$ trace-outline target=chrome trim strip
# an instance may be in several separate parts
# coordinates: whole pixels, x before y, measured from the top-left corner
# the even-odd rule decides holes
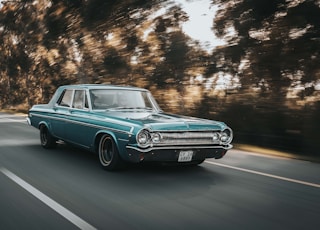
[[[119,141],[128,142],[130,140],[128,139],[118,138]]]
[[[183,130],[178,129],[170,130],[163,130],[159,129],[161,130],[152,129],[152,132],[168,133],[177,133],[190,132],[194,133],[209,132],[220,132],[223,130],[219,129],[209,129],[193,130],[185,130],[181,129]]]
[[[145,149],[141,149],[137,147],[130,146],[126,146],[127,149],[130,149],[135,150],[139,152],[146,153],[155,150],[172,150],[189,149],[219,149],[219,148],[227,150],[231,149],[234,146],[230,144],[226,145],[228,146],[175,146],[157,147],[152,147]]]
[[[61,113],[50,111],[52,112],[44,112],[41,110],[39,110],[35,109],[29,112],[30,114],[35,115],[44,116],[46,115],[41,115],[37,113],[46,113],[58,115],[70,116],[83,118],[87,118],[93,120],[105,122],[108,121],[112,123],[125,126],[129,128],[135,128],[132,126],[128,126],[124,125],[119,122],[117,122],[109,121],[113,119],[106,118],[102,119],[96,118],[88,118],[88,116],[84,115],[82,116],[78,114],[75,115],[73,112],[76,111],[80,111],[89,112],[86,110],[81,110],[69,107],[59,107],[66,109],[64,110],[69,112],[65,113]],[[52,117],[46,116],[47,117],[51,118]]]
[[[98,129],[109,130],[120,133],[128,134],[129,135],[134,135],[132,134],[134,133],[130,132],[133,128],[134,127],[130,127],[130,131],[127,131],[116,129],[111,128],[103,126],[95,125],[83,122],[77,121],[73,121],[68,119],[56,117],[49,116],[38,114],[32,113],[32,116],[44,118],[57,120],[61,121],[65,121],[69,123],[72,123],[81,125],[89,127],[97,128]],[[74,116],[77,117],[83,117],[81,116]],[[63,115],[65,114],[60,114]],[[67,113],[66,115],[68,115]],[[102,119],[101,121],[103,121]],[[127,125],[126,127],[128,127]]]

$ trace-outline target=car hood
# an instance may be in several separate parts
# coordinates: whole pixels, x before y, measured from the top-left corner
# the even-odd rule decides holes
[[[181,131],[188,130],[222,130],[226,128],[226,124],[222,122],[203,119],[185,116],[171,114],[165,113],[143,112],[136,112],[116,111],[111,112],[105,112],[106,116],[111,118],[124,120],[127,122],[134,123],[148,128],[152,130],[177,130]]]

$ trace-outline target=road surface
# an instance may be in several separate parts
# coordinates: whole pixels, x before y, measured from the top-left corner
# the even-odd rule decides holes
[[[260,229],[282,229],[320,229],[320,164],[311,162],[260,155],[232,149],[222,160],[206,160],[202,165],[194,167],[177,167],[140,164],[131,166],[126,170],[118,172],[108,172],[103,170],[96,155],[65,145],[59,145],[55,150],[45,150],[40,145],[38,130],[26,124],[25,117],[0,113],[0,229],[156,229]]]

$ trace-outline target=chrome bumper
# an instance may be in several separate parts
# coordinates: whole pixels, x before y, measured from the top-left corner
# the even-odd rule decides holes
[[[167,146],[155,147],[151,147],[144,149],[132,146],[126,146],[127,149],[133,150],[138,152],[145,153],[158,150],[175,150],[192,149],[220,149],[229,150],[234,147],[232,146],[234,145],[229,144],[225,146]]]
[[[193,155],[191,161],[195,162],[197,161],[201,161],[207,158],[211,158],[220,159],[225,155],[228,150],[232,148],[230,144],[226,146],[178,146],[156,147],[151,147],[146,149],[142,149],[135,147],[131,146],[127,146],[127,151],[128,155],[126,156],[126,160],[133,162],[149,161],[156,162],[178,162],[179,153],[183,150],[189,150],[193,152]]]

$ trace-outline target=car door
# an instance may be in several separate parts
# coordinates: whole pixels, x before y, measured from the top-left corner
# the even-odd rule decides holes
[[[90,120],[90,113],[89,109],[87,92],[84,90],[74,90],[74,95],[70,112],[69,119],[66,125],[67,129],[66,130],[66,139],[70,142],[74,143],[83,147],[90,147],[92,144],[96,130],[91,124]]]
[[[70,112],[73,95],[73,90],[69,89],[65,89],[62,93],[58,100],[54,106],[53,111],[54,109],[54,114],[52,117],[51,126],[53,135],[63,140],[67,139],[66,138],[66,129],[67,129],[66,125],[68,120],[70,116]]]

